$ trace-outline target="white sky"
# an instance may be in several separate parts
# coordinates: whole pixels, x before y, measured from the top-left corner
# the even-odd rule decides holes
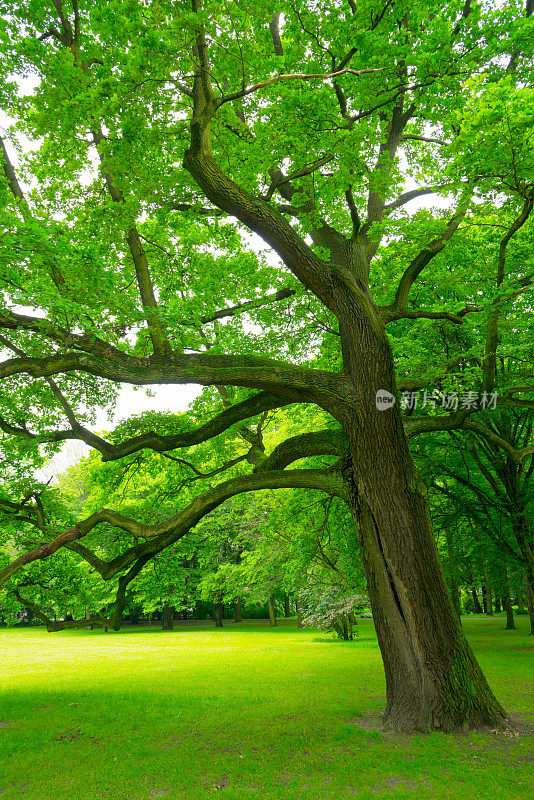
[[[183,386],[171,385],[162,385],[150,387],[154,397],[148,397],[145,388],[136,389],[132,386],[125,385],[120,389],[112,422],[108,421],[107,414],[103,411],[98,413],[96,424],[92,428],[96,433],[112,430],[118,422],[131,416],[149,410],[175,413],[185,411],[202,389],[196,385],[188,384]],[[52,458],[44,468],[38,472],[37,479],[46,481],[60,474],[90,453],[90,448],[82,442],[74,440],[65,443],[58,454]]]

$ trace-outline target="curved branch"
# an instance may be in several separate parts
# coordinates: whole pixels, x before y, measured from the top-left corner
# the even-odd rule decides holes
[[[273,248],[296,277],[331,309],[333,304],[333,274],[330,266],[315,254],[312,249],[282,215],[267,203],[255,198],[223,172],[214,158],[211,145],[211,121],[222,101],[216,97],[212,87],[206,39],[204,28],[200,24],[195,47],[198,65],[194,81],[190,144],[184,155],[183,165],[210,201],[223,211],[233,215],[252,231],[258,234]],[[228,102],[259,88],[259,84],[236,93],[226,95],[223,101]],[[192,0],[195,13],[201,11],[200,0]],[[262,85],[281,79],[277,77]]]
[[[67,629],[73,629],[84,628],[91,625],[100,625],[105,628],[111,627],[111,620],[103,617],[99,614],[92,615],[88,618],[77,620],[56,621],[49,618],[37,604],[22,596],[17,586],[13,591],[13,596],[24,606],[33,611],[36,617],[40,619],[46,626],[48,632],[55,632]]]
[[[79,522],[72,528],[58,535],[54,540],[43,544],[31,552],[22,555],[0,570],[0,586],[30,563],[50,557],[62,547],[67,547],[87,535],[101,523],[106,522],[138,538],[146,539],[143,543],[137,544],[109,562],[101,562],[99,572],[106,581],[139,559],[153,556],[187,534],[201,519],[231,497],[244,493],[265,489],[290,488],[302,488],[313,489],[348,499],[348,492],[339,470],[310,470],[277,470],[234,478],[220,484],[195,498],[187,507],[168,519],[153,525],[142,523],[109,509],[104,509]]]
[[[388,214],[412,200],[422,196],[434,193],[437,193],[451,186],[451,184],[442,184],[440,185],[425,187],[408,191],[399,196],[396,200],[389,203],[384,206],[384,212]],[[404,136],[403,139],[410,138],[414,138]]]
[[[473,411],[467,409],[448,415],[428,416],[403,418],[403,424],[407,437],[410,438],[426,433],[452,430],[462,428],[465,420]]]
[[[534,408],[534,400],[529,400],[525,398],[518,398],[513,396],[519,392],[524,393],[534,393],[534,385],[530,386],[526,385],[527,386],[517,386],[506,389],[503,395],[499,400],[499,404],[510,406],[515,406],[523,408]]]
[[[237,91],[223,96],[217,100],[217,106],[221,105],[249,95],[250,94],[279,82],[299,80],[330,80],[345,75],[353,75],[358,76],[370,73],[381,72],[385,68],[368,68],[360,70],[355,70],[347,67],[336,71],[328,73],[296,73],[280,74],[274,77]]]
[[[283,469],[293,462],[303,458],[319,455],[331,455],[341,457],[347,456],[349,451],[349,444],[347,436],[342,429],[326,429],[303,434],[289,438],[276,447],[270,455],[263,460],[255,469],[256,474],[272,470]]]
[[[387,323],[401,319],[415,319],[444,320],[456,324],[463,324],[463,318],[469,313],[479,313],[485,309],[472,305],[468,305],[456,312],[436,312],[420,310],[416,311],[408,310],[404,308],[392,306],[382,307],[380,310],[386,322]]]
[[[150,559],[151,555],[145,555],[138,559],[127,573],[119,578],[116,596],[116,604],[111,623],[112,629],[116,631],[120,629],[122,622],[122,615],[127,603],[127,598],[126,591],[129,584],[140,572]]]
[[[52,555],[61,548],[86,536],[99,524],[106,522],[137,537],[149,536],[152,530],[156,530],[159,526],[149,526],[134,520],[110,509],[104,509],[99,512],[95,512],[86,519],[79,522],[73,527],[59,534],[51,541],[41,544],[35,549],[18,557],[5,567],[0,570],[0,586],[25,566],[38,560],[42,560]]]
[[[6,360],[0,363],[0,378],[26,373],[34,377],[49,377],[67,372],[80,371],[117,382],[139,385],[194,383],[207,386],[220,385],[262,389],[275,393],[295,402],[315,402],[326,405],[337,395],[344,393],[346,380],[342,374],[311,369],[252,355],[214,355],[206,353],[192,354],[175,354],[164,357],[143,358],[129,355],[109,346],[106,350],[60,353],[45,357],[23,357]]]
[[[386,317],[390,314],[394,314],[405,309],[411,287],[419,275],[435,256],[441,252],[457,230],[467,211],[472,194],[473,189],[470,185],[463,191],[457,210],[449,222],[443,234],[432,241],[414,258],[403,274],[399,282],[393,303],[389,306],[383,307],[382,311]]]
[[[516,464],[520,464],[527,454],[524,450],[518,451],[507,441],[491,430],[475,420],[466,420],[461,427],[465,430],[471,431],[496,446],[505,451],[512,459]]]
[[[114,443],[109,442],[95,434],[80,424],[73,418],[69,419],[73,429],[66,431],[55,431],[48,434],[39,434],[33,433],[24,428],[12,426],[0,417],[0,429],[11,434],[25,437],[41,443],[77,439],[83,441],[91,447],[101,453],[103,462],[113,461],[135,453],[143,449],[149,449],[161,453],[180,448],[184,448],[200,444],[221,434],[237,423],[271,410],[288,406],[292,402],[271,393],[261,392],[243,401],[228,407],[207,422],[197,427],[174,434],[163,435],[152,431]]]

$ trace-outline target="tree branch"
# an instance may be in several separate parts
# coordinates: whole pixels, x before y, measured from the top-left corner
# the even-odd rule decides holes
[[[103,462],[115,461],[144,449],[149,449],[161,453],[180,448],[190,447],[216,437],[238,423],[271,410],[289,405],[291,401],[271,393],[261,392],[239,403],[229,406],[209,421],[195,428],[175,434],[162,435],[152,431],[115,443],[111,443],[93,433],[77,421],[71,407],[56,387],[58,395],[62,398],[72,429],[63,431],[54,431],[46,433],[33,433],[26,427],[13,426],[0,416],[0,429],[9,434],[40,442],[56,442],[74,439],[83,441],[89,446],[101,453]]]
[[[101,573],[106,581],[140,558],[151,557],[181,538],[205,516],[231,497],[243,493],[264,489],[289,488],[305,488],[314,489],[346,499],[348,495],[341,473],[330,470],[274,470],[269,472],[243,476],[226,481],[198,496],[184,509],[163,522],[151,525],[139,522],[109,509],[104,509],[79,522],[72,528],[60,534],[53,540],[43,544],[31,552],[22,555],[0,570],[0,585],[4,584],[15,574],[31,563],[50,557],[62,547],[78,542],[100,524],[105,522],[128,533],[137,539],[142,538],[147,541],[136,545],[101,567]]]
[[[161,356],[171,352],[171,347],[159,315],[159,310],[149,269],[148,261],[137,228],[134,224],[130,224],[125,227],[126,240],[134,264],[139,292],[149,331],[154,353]],[[113,202],[121,204],[125,202],[122,192],[116,185],[112,173],[111,167],[102,154],[100,146],[105,138],[100,130],[100,129],[92,131],[93,140],[102,169],[106,185]]]
[[[283,469],[295,461],[300,459],[318,455],[332,455],[340,458],[348,456],[349,446],[347,437],[342,429],[327,429],[303,434],[289,438],[276,447],[271,454],[263,459],[255,469],[256,474],[272,470]]]
[[[396,200],[384,206],[384,211],[388,214],[412,200],[422,196],[438,192],[451,186],[451,184],[442,184],[440,185],[432,186],[408,191],[399,196]]]
[[[435,256],[441,252],[457,230],[467,211],[473,191],[472,187],[468,187],[463,193],[456,211],[447,226],[443,234],[435,239],[414,258],[401,277],[396,293],[394,302],[390,306],[382,307],[382,311],[386,319],[392,314],[405,309],[411,287],[419,275]]]
[[[487,322],[484,365],[482,385],[483,391],[490,392],[494,389],[495,382],[499,328],[499,317],[506,298],[497,298],[489,309]],[[500,287],[504,281],[506,265],[506,253],[508,244],[512,238],[523,226],[529,218],[534,206],[534,193],[531,193],[525,200],[521,211],[500,241],[497,265],[496,288]]]
[[[269,28],[273,44],[275,55],[280,56],[284,55],[282,43],[281,42],[279,25],[280,17],[280,13],[274,13],[271,18],[269,24]]]
[[[23,219],[27,221],[32,219],[32,213],[30,207],[18,181],[16,173],[10,159],[2,137],[0,137],[0,159],[2,163],[4,173],[11,191],[16,201],[18,201],[18,207]],[[65,279],[54,259],[46,258],[45,262],[49,270],[52,281],[60,293],[64,293],[66,289]]]
[[[99,614],[91,615],[91,617],[78,620],[60,621],[55,621],[49,618],[40,608],[37,604],[24,597],[21,595],[18,587],[13,590],[13,594],[22,605],[32,610],[36,617],[45,623],[48,632],[55,632],[67,629],[71,629],[84,628],[90,625],[100,625],[106,628],[111,626],[111,620],[104,618]]]
[[[212,314],[201,317],[200,322],[203,325],[231,316],[236,316],[242,313],[262,307],[271,303],[284,300],[297,294],[296,290],[288,288],[284,288],[275,292],[267,294],[264,297],[242,303],[235,306],[220,310]],[[183,325],[194,325],[194,322],[179,321]]]
[[[284,185],[289,183],[294,180],[311,174],[335,159],[335,154],[330,154],[318,159],[310,165],[295,171],[286,176],[279,170],[273,171],[277,176],[277,180],[273,180],[267,192],[261,199],[265,201],[269,201],[273,197],[274,193]]]
[[[485,309],[471,305],[468,305],[456,312],[449,312],[445,311],[441,312],[424,311],[424,310],[413,311],[405,309],[399,309],[391,311],[391,306],[381,308],[380,310],[384,317],[386,323],[401,319],[416,319],[445,320],[455,324],[463,324],[463,318],[469,313],[479,313]]]
[[[371,73],[380,72],[385,68],[370,68],[359,70],[354,70],[347,67],[336,71],[328,73],[295,73],[281,74],[274,77],[237,91],[220,97],[217,101],[218,106],[246,96],[257,91],[280,82],[298,80],[326,80],[333,79],[348,74],[358,76]]]
[[[463,422],[462,429],[476,433],[479,436],[506,452],[516,464],[520,465],[525,455],[524,450],[518,451],[507,441],[489,428],[480,423],[475,420],[470,419]]]
[[[66,338],[70,344],[78,344],[85,352],[56,353],[47,357],[21,357],[0,362],[0,378],[23,373],[29,374],[36,378],[45,377],[76,371],[83,372],[114,381],[138,385],[195,383],[201,385],[228,385],[262,389],[296,402],[316,402],[330,404],[334,397],[345,391],[348,380],[340,373],[328,372],[306,368],[252,355],[176,354],[163,357],[141,358],[124,353],[105,343],[93,341],[93,337],[68,333],[64,335],[45,321],[38,320],[47,336],[60,340]],[[11,311],[8,318],[0,316],[0,327],[16,328],[20,326]]]
[[[406,134],[401,137],[401,142],[403,142],[411,140],[438,144],[442,146],[448,146],[452,143],[435,138],[431,137],[427,137],[420,135],[410,134]]]

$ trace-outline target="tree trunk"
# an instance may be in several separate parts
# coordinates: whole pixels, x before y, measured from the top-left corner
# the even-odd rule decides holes
[[[171,605],[164,604],[163,608],[162,623],[162,631],[169,631],[173,630],[173,623],[174,609]]]
[[[494,602],[494,614],[499,614],[501,611],[501,599],[499,596],[495,595]],[[502,610],[504,610],[504,606],[502,606]]]
[[[242,598],[238,597],[235,604],[235,617],[234,622],[237,623],[241,623],[242,621]]]
[[[222,601],[218,600],[213,602],[213,616],[216,628],[222,628],[223,626],[224,605]]]
[[[471,588],[471,592],[473,601],[474,611],[475,614],[483,614],[483,609],[481,605],[478,597],[477,588],[473,585]]]
[[[534,635],[534,600],[532,590],[528,578],[526,571],[525,570],[524,577],[524,583],[526,602],[530,620],[530,635]]]
[[[85,617],[86,619],[90,619],[91,616],[89,608],[86,608],[85,611]],[[94,625],[92,624],[91,624],[85,629],[88,630],[92,630],[94,629]]]
[[[482,572],[484,581],[483,596],[484,607],[484,611],[487,616],[493,616],[492,590],[488,571],[486,562],[487,561],[483,560],[482,565]]]
[[[273,595],[268,596],[268,609],[269,613],[270,627],[277,627],[276,615]]]
[[[506,613],[506,624],[505,629],[510,630],[515,629],[514,619],[510,594],[507,570],[506,564],[503,560],[501,563],[501,578],[503,590],[503,606]]]
[[[518,609],[518,615],[525,615],[526,611],[523,599],[521,587],[517,585],[516,590],[516,598]]]
[[[461,615],[460,594],[457,576],[456,559],[454,549],[453,535],[449,526],[445,526],[445,532],[449,565],[450,588],[453,604],[461,624]]]
[[[304,626],[303,627],[302,616],[302,611],[300,601],[298,597],[297,595],[295,602],[297,621],[297,628],[301,630]]]
[[[286,594],[284,598],[284,614],[285,618],[289,618],[291,616],[290,607],[290,600],[288,595]]]
[[[351,375],[352,417],[344,417],[344,405],[337,413],[350,440],[352,467],[352,511],[356,522],[374,620],[386,674],[387,700],[384,723],[398,730],[451,730],[458,727],[502,726],[508,724],[508,717],[494,696],[465,638],[445,582],[431,525],[426,487],[417,474],[408,446],[398,402],[383,409],[377,407],[377,392],[382,389],[395,395],[393,360],[388,340],[377,322],[373,324],[358,311],[340,316],[340,331],[344,345],[345,367]]]

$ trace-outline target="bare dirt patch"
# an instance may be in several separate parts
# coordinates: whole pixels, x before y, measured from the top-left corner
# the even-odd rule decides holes
[[[56,734],[55,739],[56,741],[63,742],[75,741],[86,734],[79,728],[75,728],[71,728],[61,733]]]

